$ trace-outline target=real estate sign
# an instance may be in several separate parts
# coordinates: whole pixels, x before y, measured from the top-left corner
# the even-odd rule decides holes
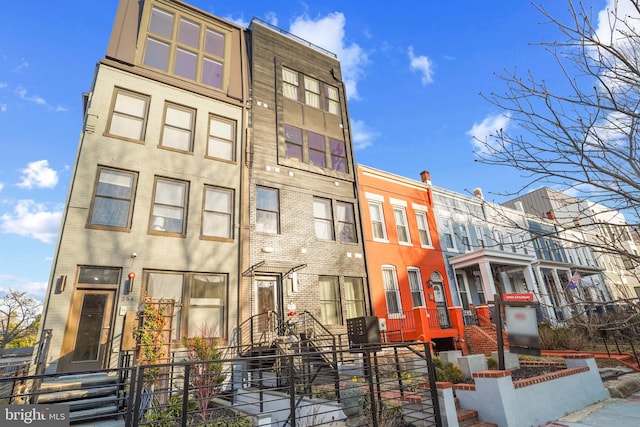
[[[506,326],[508,333],[509,351],[512,353],[534,355],[540,356],[540,349],[536,310],[534,305],[525,303],[521,300],[515,303],[511,303],[506,300],[502,302],[505,306],[505,316]]]

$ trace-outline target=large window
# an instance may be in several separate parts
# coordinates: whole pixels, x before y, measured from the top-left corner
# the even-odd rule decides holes
[[[304,75],[305,97],[305,102],[306,104],[316,108],[320,108],[320,86],[318,81]]]
[[[151,11],[142,62],[146,65],[163,71],[169,74],[221,89],[224,83],[224,62],[226,38],[225,31],[220,28],[214,27],[182,15],[158,8],[154,6]]]
[[[396,225],[396,229],[398,237],[398,242],[406,244],[411,244],[410,239],[409,230],[407,222],[406,210],[402,207],[395,206],[393,209],[394,213],[394,217]]]
[[[425,302],[420,271],[418,268],[413,267],[409,267],[407,271],[411,291],[413,307],[421,307],[425,306]]]
[[[331,168],[339,172],[347,173],[347,157],[346,153],[345,142],[334,138],[329,138],[330,151],[331,157]]]
[[[211,115],[209,122],[209,133],[207,153],[207,157],[221,159],[231,161],[235,160],[235,122],[231,120]]]
[[[97,183],[94,194],[89,220],[89,224],[95,226],[103,226],[126,230],[130,228],[131,224],[132,211],[137,175],[136,173],[102,167],[100,167],[98,171]]]
[[[171,331],[172,341],[178,341],[184,336],[201,336],[217,338],[225,338],[226,331],[227,284],[228,280],[226,274],[217,274],[166,272],[147,272],[146,277],[146,293],[151,299],[174,301],[174,307]]]
[[[336,87],[322,83],[318,80],[293,70],[283,67],[282,70],[283,95],[285,98],[300,102],[312,107],[323,110],[330,114],[336,115],[340,115],[340,104],[339,91]],[[301,92],[301,81],[303,86]]]
[[[283,94],[286,98],[298,101],[299,98],[298,91],[299,84],[298,73],[288,69],[284,68],[282,69],[283,85]]]
[[[341,324],[339,290],[337,277],[319,277],[320,306],[321,312],[321,322],[325,325],[337,325]]]
[[[430,234],[428,224],[426,212],[420,211],[416,211],[416,216],[417,226],[419,234],[421,246],[428,247],[432,246]]]
[[[184,235],[186,232],[186,219],[188,187],[188,183],[179,181],[162,178],[156,178],[155,187],[154,199],[151,217],[150,230],[157,233],[166,233]]]
[[[203,209],[202,228],[202,235],[206,237],[229,239],[233,238],[233,190],[207,186],[205,189]]]
[[[332,114],[338,115],[340,112],[339,93],[337,88],[328,85],[324,85],[325,93],[325,110]]]
[[[338,232],[340,242],[345,243],[357,243],[357,238],[355,222],[354,207],[351,203],[337,201],[337,208]]]
[[[144,140],[149,101],[149,97],[120,89],[115,90],[112,110],[109,122],[107,134],[137,141],[142,141]]]
[[[383,213],[382,208],[382,204],[378,202],[374,201],[369,201],[369,207],[371,219],[373,235],[374,240],[381,240],[386,241],[387,239]]]
[[[304,131],[300,128],[289,124],[284,124],[285,148],[285,155],[287,159],[302,162],[322,168],[331,169],[340,172],[347,173],[347,162],[345,142],[334,138],[328,138],[324,135],[310,131]]]
[[[261,232],[275,234],[279,233],[279,218],[280,214],[278,190],[264,187],[256,187],[256,231]]]
[[[195,119],[195,110],[188,108],[171,104],[167,104],[165,110],[165,116],[161,144],[162,147],[174,149],[187,152],[193,152],[193,131]]]
[[[293,160],[303,162],[303,152],[302,129],[289,125],[285,125],[285,133],[286,155],[287,158]]]
[[[382,269],[383,280],[388,316],[390,317],[399,317],[403,315],[396,271],[395,267],[391,266],[383,266]]]
[[[326,155],[325,140],[324,136],[310,131],[307,132],[309,151],[309,163],[316,166],[324,168],[326,167]]]
[[[323,240],[334,240],[334,231],[332,209],[331,200],[315,197],[314,196],[313,203],[314,223],[315,233],[316,237]]]
[[[344,292],[345,296],[344,303],[345,313],[346,319],[360,317],[365,315],[365,305],[364,290],[362,278],[344,277]]]

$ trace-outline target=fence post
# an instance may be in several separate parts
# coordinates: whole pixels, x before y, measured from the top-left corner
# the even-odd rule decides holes
[[[139,366],[138,366],[135,372],[136,382],[136,386],[134,391],[135,395],[135,401],[133,409],[133,419],[131,425],[135,427],[139,426],[140,412],[140,407],[142,399],[142,393],[144,386],[144,368]]]
[[[367,378],[369,384],[370,402],[373,426],[378,426],[377,414],[376,395],[374,388],[374,379],[372,366],[371,359],[371,352],[366,348],[363,352],[363,356]]]
[[[125,425],[129,426],[133,425],[132,422],[132,414],[135,403],[136,387],[138,366],[133,369],[129,368],[129,386],[128,395],[125,396],[127,401],[126,406],[127,409],[125,419]],[[126,387],[125,383],[122,387]]]
[[[182,410],[181,427],[187,427],[188,410],[188,398],[190,374],[191,368],[191,364],[186,364],[184,367],[183,394],[182,392]],[[206,420],[202,421],[206,424]]]
[[[296,427],[296,394],[295,385],[294,359],[293,355],[287,356],[289,367],[289,389],[290,413],[290,422],[291,427]]]

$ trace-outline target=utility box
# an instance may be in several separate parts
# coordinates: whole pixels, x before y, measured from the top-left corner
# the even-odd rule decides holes
[[[350,349],[355,350],[360,350],[379,351],[381,347],[379,320],[376,316],[364,316],[355,318],[347,319],[347,331]]]

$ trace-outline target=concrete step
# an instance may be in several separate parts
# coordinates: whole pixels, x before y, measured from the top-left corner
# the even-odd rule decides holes
[[[108,396],[110,395],[115,397],[117,390],[117,385],[104,387],[69,390],[64,390],[52,392],[41,393],[38,398],[38,403],[65,403],[76,400],[99,397]]]

